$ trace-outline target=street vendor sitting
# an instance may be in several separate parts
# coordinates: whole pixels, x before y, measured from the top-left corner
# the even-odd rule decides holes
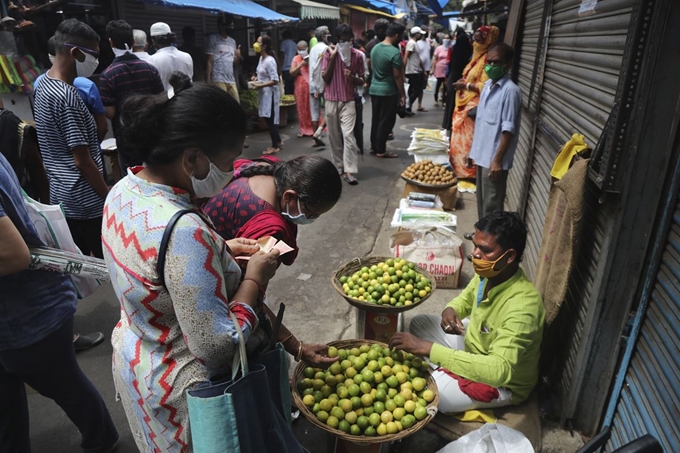
[[[410,323],[410,333],[398,333],[393,336],[390,346],[421,356],[428,357],[435,370],[433,376],[438,386],[440,397],[439,411],[453,413],[518,404],[527,399],[538,380],[538,367],[544,320],[544,308],[540,295],[519,266],[525,248],[527,232],[526,225],[517,213],[498,211],[484,217],[475,224],[473,262],[476,275],[458,297],[449,302],[440,317],[435,315],[417,315]]]

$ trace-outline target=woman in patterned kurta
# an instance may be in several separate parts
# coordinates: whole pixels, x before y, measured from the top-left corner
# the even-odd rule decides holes
[[[309,67],[309,60],[307,42],[301,41],[297,44],[298,48],[298,54],[292,60],[290,72],[291,76],[295,77],[295,97],[300,131],[297,137],[311,137],[314,132],[312,123],[310,106]]]
[[[482,89],[488,77],[484,70],[488,47],[497,41],[499,36],[499,29],[494,26],[482,26],[474,33],[473,53],[471,62],[465,67],[462,79],[452,85],[456,91],[455,100],[455,106],[452,117],[452,127],[449,154],[449,159],[457,177],[473,179],[476,177],[476,167],[468,168],[467,164],[474,133],[474,120],[468,116],[469,112],[478,105]]]
[[[228,312],[236,316],[250,348],[257,332],[257,312],[260,308],[260,289],[276,271],[276,254],[257,253],[252,256],[242,283],[240,270],[226,247],[239,254],[256,252],[254,241],[234,240],[227,243],[211,228],[210,220],[200,212],[196,199],[214,195],[228,182],[230,169],[242,146],[246,129],[245,116],[237,102],[219,88],[200,84],[181,91],[176,88],[174,98],[142,96],[129,99],[123,108],[121,129],[133,151],[143,157],[147,167],[135,167],[111,191],[105,203],[102,235],[107,265],[121,306],[121,317],[112,334],[114,381],[140,452],[170,452],[187,453],[192,451],[186,396],[186,391],[215,374],[227,372],[237,349],[238,336]],[[173,230],[167,251],[163,286],[157,270],[157,261],[162,236],[172,216],[184,208],[195,212],[182,216]]]

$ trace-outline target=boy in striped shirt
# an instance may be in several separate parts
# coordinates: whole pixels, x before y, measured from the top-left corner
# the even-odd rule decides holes
[[[364,84],[364,65],[361,52],[352,46],[353,33],[348,24],[340,24],[335,31],[335,36],[338,41],[337,45],[331,45],[324,55],[322,63],[322,74],[325,84],[324,95],[326,111],[326,123],[328,130],[333,162],[345,181],[352,186],[359,183],[352,174],[358,172],[357,144],[354,135],[354,129],[356,121],[355,88]]]
[[[55,46],[56,54],[54,64],[41,81],[35,92],[35,117],[38,139],[49,181],[50,201],[55,204],[61,204],[75,243],[85,255],[91,254],[102,259],[101,229],[104,201],[109,189],[102,175],[103,170],[95,122],[73,84],[75,77],[90,77],[98,66],[99,38],[95,31],[86,24],[75,19],[69,19],[60,24],[55,35]]]

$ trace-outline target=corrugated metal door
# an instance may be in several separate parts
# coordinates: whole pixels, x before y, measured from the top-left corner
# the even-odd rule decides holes
[[[529,278],[533,277],[540,248],[543,224],[551,181],[549,171],[560,147],[576,132],[584,134],[589,144],[594,147],[604,127],[609,113],[613,107],[632,8],[636,0],[602,0],[598,2],[595,14],[582,17],[578,15],[581,0],[553,0],[544,71],[538,91],[539,127],[535,135],[530,184],[526,204],[525,217],[529,230],[524,268]],[[597,236],[595,240],[595,246],[602,242],[603,236]]]
[[[653,435],[662,445],[666,452],[680,452],[680,203],[675,208],[668,235],[665,240],[665,247],[641,326],[632,357],[618,401],[612,425],[612,437],[605,450],[611,451],[647,433]]]
[[[545,69],[540,98],[540,116],[541,126],[537,136],[530,194],[527,203],[527,221],[530,226],[525,266],[529,275],[533,275],[541,242],[542,228],[530,225],[535,222],[542,222],[545,215],[550,184],[549,170],[561,146],[575,133],[582,133],[592,148],[597,143],[614,104],[616,91],[622,68],[622,61],[633,7],[637,0],[599,0],[594,15],[578,16],[581,0],[555,0],[552,7],[550,32],[548,36]],[[614,216],[615,206],[611,198],[603,204],[598,202],[599,191],[589,180],[585,197],[584,229],[577,262],[572,275],[568,293],[557,323],[564,346],[561,352],[562,371],[559,386],[564,404],[563,418],[572,418],[582,376],[575,375],[586,318],[590,305],[592,291],[601,260],[600,251]]]
[[[528,0],[525,6],[517,80],[523,96],[523,117],[519,132],[518,145],[511,170],[508,177],[507,198],[507,208],[511,211],[523,211],[523,194],[528,172],[528,162],[532,145],[532,134],[534,127],[533,117],[535,113],[535,96],[530,107],[530,92],[536,64],[536,57],[539,47],[539,42],[542,19],[545,2],[541,0]]]
[[[187,26],[193,27],[196,31],[196,37],[197,45],[202,46],[203,44],[204,35],[209,32],[216,32],[216,15],[205,12],[200,10],[171,8],[142,3],[134,0],[122,0],[120,8],[120,19],[127,21],[133,28],[145,31],[150,43],[151,39],[149,35],[151,24],[158,22],[163,22],[167,23],[178,38],[178,43],[181,43],[181,33],[183,28]]]
[[[580,0],[556,0],[553,5],[552,22],[549,38],[541,108],[542,120],[565,141],[575,132],[583,134],[592,147],[597,143],[613,105],[622,65],[622,60],[633,6],[637,0],[599,0],[595,15],[579,17]]]

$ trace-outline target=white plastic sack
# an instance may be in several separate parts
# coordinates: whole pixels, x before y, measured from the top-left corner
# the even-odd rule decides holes
[[[424,93],[429,94],[433,94],[436,87],[437,79],[433,76],[429,76],[427,80],[427,84],[425,90],[424,88]]]
[[[31,221],[32,221],[41,240],[49,247],[82,254],[80,250],[76,245],[72,237],[71,233],[60,205],[46,205],[34,200],[24,193],[24,201]],[[79,299],[85,298],[95,292],[97,288],[101,285],[101,282],[95,279],[77,275],[68,274],[74,284]]]
[[[483,427],[468,434],[448,444],[436,453],[534,453],[534,450],[529,440],[520,432],[506,426],[498,424],[485,424]]]

